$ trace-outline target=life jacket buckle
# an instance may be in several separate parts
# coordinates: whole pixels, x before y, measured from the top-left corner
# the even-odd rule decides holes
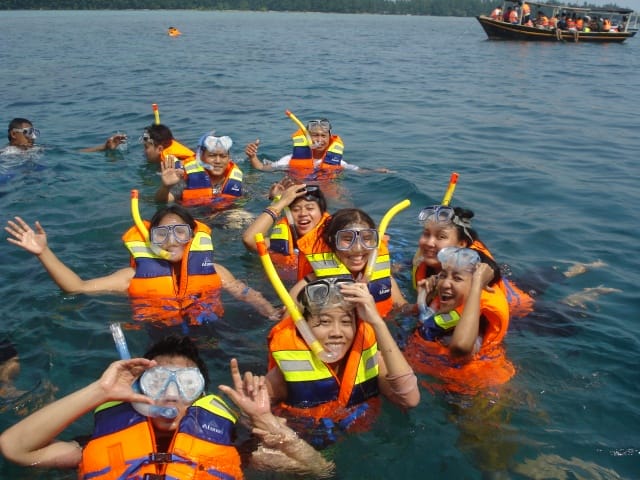
[[[154,464],[163,463],[161,464],[170,463],[173,461],[173,456],[171,453],[161,452],[154,453],[150,453],[148,462]],[[164,480],[164,475],[157,476],[159,480]],[[153,480],[156,478],[152,476],[149,480]]]

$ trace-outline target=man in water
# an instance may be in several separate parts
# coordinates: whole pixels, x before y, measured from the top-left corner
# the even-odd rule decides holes
[[[34,128],[32,122],[25,118],[15,118],[8,124],[8,138],[9,142],[7,146],[0,150],[0,154],[18,154],[33,148],[36,139],[40,133],[38,129]]]

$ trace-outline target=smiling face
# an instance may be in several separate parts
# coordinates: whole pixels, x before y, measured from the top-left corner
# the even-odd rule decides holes
[[[178,427],[188,408],[191,404],[180,397],[178,389],[174,383],[169,383],[165,393],[162,398],[156,401],[156,405],[167,407],[172,407],[178,409],[178,415],[173,419],[168,419],[161,417],[156,417],[151,419],[154,427],[160,431],[167,432],[175,431]],[[154,358],[158,366],[162,366],[174,370],[184,368],[197,368],[197,364],[188,358],[183,356],[160,355]]]
[[[165,241],[161,245],[157,245],[163,250],[169,252],[171,256],[169,259],[172,262],[178,262],[182,259],[186,247],[189,243],[181,243],[177,240],[174,232],[172,230],[166,237]],[[167,213],[160,221],[157,226],[179,225],[186,224],[185,220],[175,213]]]
[[[470,290],[473,273],[467,268],[456,268],[446,264],[438,275],[438,279],[437,286],[440,303],[439,312],[448,312],[464,304]]]
[[[230,161],[230,156],[227,150],[217,149],[211,151],[204,149],[201,154],[200,159],[202,161],[210,176],[215,179],[222,178]]]
[[[318,224],[322,217],[322,213],[318,203],[312,200],[308,200],[301,198],[291,204],[290,209],[296,230],[299,236],[303,236],[314,228]]]
[[[308,314],[306,318],[309,326],[316,338],[321,344],[325,351],[333,353],[336,359],[335,362],[341,361],[349,351],[354,340],[356,329],[355,310],[351,307],[332,307],[321,310],[318,314]]]
[[[437,258],[437,253],[442,249],[446,247],[462,247],[466,246],[466,242],[462,239],[460,239],[458,230],[453,224],[439,222],[427,221],[424,225],[423,231],[418,243],[419,248],[422,254],[423,260],[429,268],[440,269],[440,264]]]
[[[311,137],[313,144],[313,153],[315,158],[320,158],[324,154],[327,149],[329,145],[331,136],[329,131],[323,129],[318,127],[310,130],[309,133]]]
[[[338,258],[354,276],[364,270],[367,264],[371,249],[365,248],[359,236],[357,237],[348,250],[344,251],[340,250],[336,250],[335,253]],[[362,230],[368,230],[372,227],[364,223],[353,223],[346,226],[345,229]]]

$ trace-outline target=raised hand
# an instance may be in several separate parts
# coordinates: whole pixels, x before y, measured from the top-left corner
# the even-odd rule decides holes
[[[6,239],[11,243],[18,246],[35,255],[40,255],[48,247],[46,232],[38,221],[35,222],[35,231],[20,217],[15,216],[15,221],[9,220],[4,230],[12,236]]]

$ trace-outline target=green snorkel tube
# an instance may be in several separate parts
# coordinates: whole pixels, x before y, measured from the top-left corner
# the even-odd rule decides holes
[[[309,326],[282,282],[277,273],[270,257],[262,233],[257,233],[255,237],[257,249],[263,266],[266,273],[280,299],[287,309],[293,320],[298,331],[313,353],[325,363],[331,363],[336,360],[336,356],[333,352],[329,352],[325,350],[320,342],[316,339]]]
[[[153,418],[160,417],[168,419],[172,419],[177,417],[178,413],[177,409],[173,407],[166,407],[138,402],[132,402],[132,405],[135,410],[142,415]],[[110,324],[110,329],[118,352],[121,359],[124,360],[131,359],[131,357],[125,337],[121,327],[120,323],[115,322]],[[136,380],[133,388],[139,393],[138,381]]]

